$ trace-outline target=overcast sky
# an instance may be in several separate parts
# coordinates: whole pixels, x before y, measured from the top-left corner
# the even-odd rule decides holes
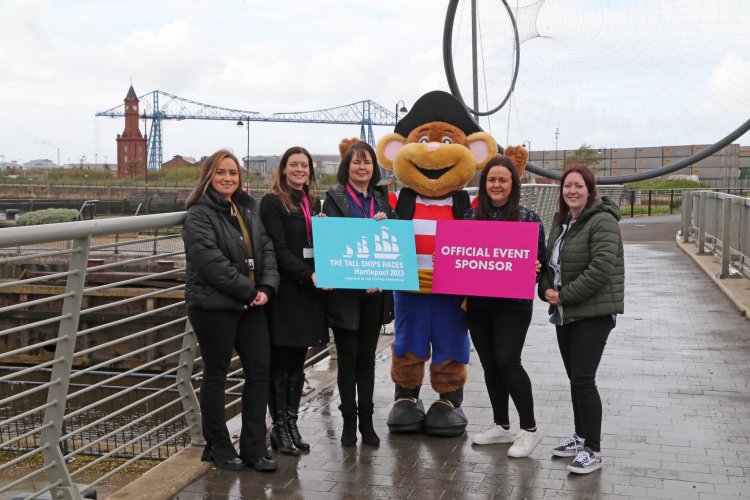
[[[370,99],[392,110],[401,98],[409,108],[419,96],[433,89],[448,89],[442,54],[442,34],[448,0],[292,0],[130,1],[70,0],[0,0],[0,160],[57,159],[58,149],[61,162],[115,162],[115,136],[125,127],[123,119],[95,118],[95,113],[120,105],[131,83],[139,96],[157,89],[208,104],[269,114],[327,108]],[[513,96],[501,111],[479,122],[503,144],[528,143],[532,149],[576,148],[585,142],[597,148],[715,143],[750,117],[750,0],[546,0],[539,2],[509,0],[517,15],[521,39],[521,62]],[[508,91],[512,73],[513,37],[502,1],[480,0],[480,108],[496,107]],[[165,121],[163,125],[164,161],[177,154],[199,157],[225,146],[244,156],[248,136],[231,121]],[[304,145],[315,153],[335,153],[341,137],[359,135],[359,128],[316,124],[275,124],[251,123],[250,154],[279,154],[292,145]],[[460,2],[454,34],[454,63],[464,98],[471,100],[468,1]],[[374,127],[377,138],[390,131],[389,127]],[[750,145],[747,135],[738,142]]]

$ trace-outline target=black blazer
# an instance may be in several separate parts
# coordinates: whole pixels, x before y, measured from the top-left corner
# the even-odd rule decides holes
[[[329,338],[325,317],[324,292],[314,286],[311,279],[314,272],[314,259],[304,259],[303,252],[308,243],[304,216],[299,208],[302,197],[301,191],[292,191],[292,199],[297,210],[291,213],[286,211],[278,195],[274,194],[265,194],[260,203],[260,216],[274,244],[281,282],[277,293],[270,301],[267,313],[273,346],[306,347],[328,344]],[[312,208],[312,215],[320,213],[320,201],[316,199]]]

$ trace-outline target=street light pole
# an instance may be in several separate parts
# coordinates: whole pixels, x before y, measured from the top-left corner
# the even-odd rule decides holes
[[[247,145],[246,168],[246,172],[247,178],[246,183],[248,195],[250,191],[250,129],[250,122],[249,117],[244,117],[247,122]],[[237,127],[241,127],[246,126],[241,119],[236,123]]]
[[[522,142],[523,148],[524,146],[527,150],[528,154],[528,158],[527,163],[530,161],[531,147],[531,142],[530,140],[526,140]],[[528,170],[526,170],[525,169],[524,176],[528,182],[528,178],[529,180]]]
[[[399,117],[399,113],[405,113],[409,110],[405,107],[405,103],[403,100],[399,100],[396,104],[395,109],[396,122],[398,122]],[[399,105],[401,105],[400,109]]]

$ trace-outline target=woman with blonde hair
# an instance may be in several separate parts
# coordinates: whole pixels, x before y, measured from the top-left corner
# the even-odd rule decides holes
[[[247,466],[263,471],[275,471],[278,463],[267,454],[265,442],[265,421],[268,387],[270,343],[264,306],[280,284],[272,243],[261,222],[254,199],[241,189],[241,171],[237,158],[227,150],[218,150],[202,164],[199,181],[186,201],[187,213],[182,232],[186,258],[186,285],[185,294],[188,318],[199,341],[203,363],[203,377],[200,390],[200,400],[203,434],[206,441],[202,461],[212,461],[222,470],[240,470]],[[242,395],[242,425],[238,454],[231,441],[226,424],[225,405],[225,386],[233,348],[239,356],[245,377]]]

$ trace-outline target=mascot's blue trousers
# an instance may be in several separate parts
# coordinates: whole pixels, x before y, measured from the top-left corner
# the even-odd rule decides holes
[[[393,350],[397,356],[403,356],[407,353],[411,353],[424,360],[430,356],[430,346],[432,346],[432,363],[436,364],[451,360],[465,365],[469,363],[470,343],[464,311],[461,307],[464,297],[452,295],[414,293],[395,291],[394,295],[395,337]]]

